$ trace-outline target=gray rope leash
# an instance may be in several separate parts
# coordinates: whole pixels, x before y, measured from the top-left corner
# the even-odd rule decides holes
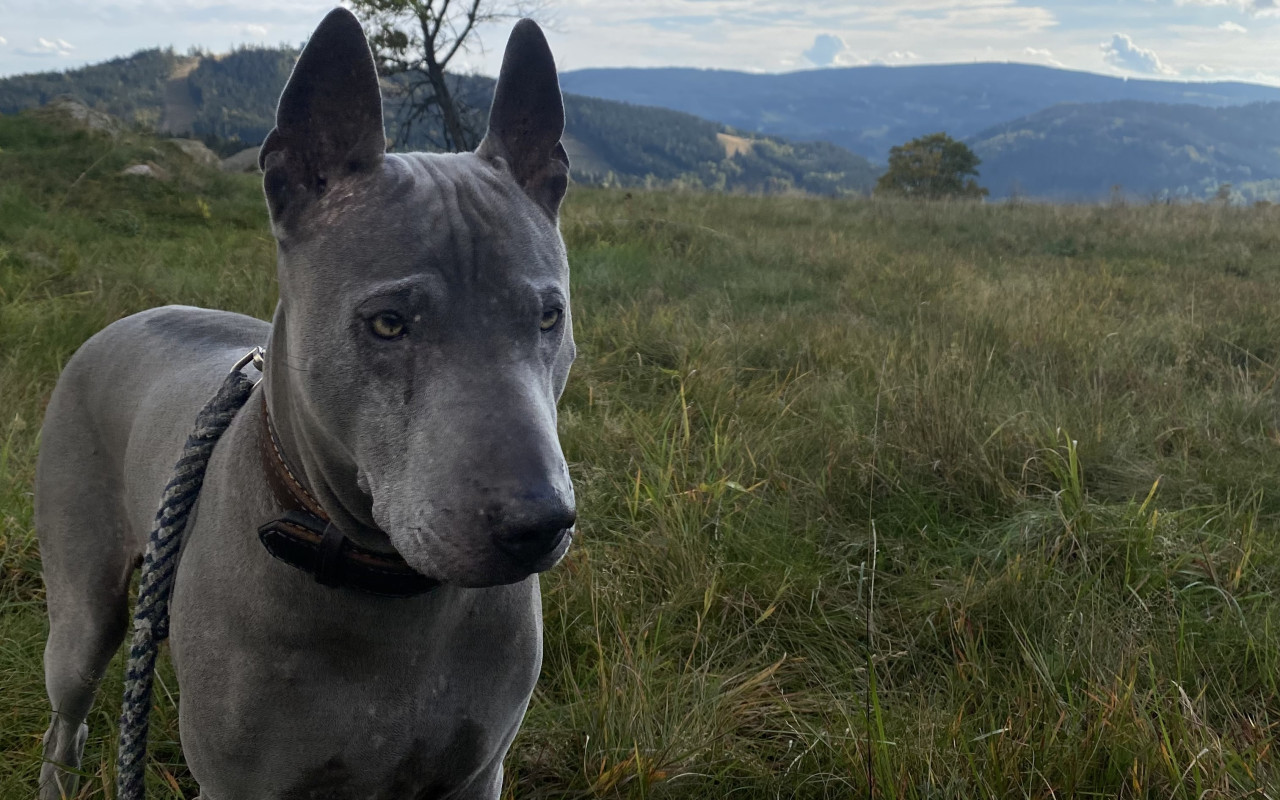
[[[247,401],[255,384],[241,370],[251,362],[261,370],[263,350],[256,347],[235,365],[217,393],[198,414],[194,428],[175,467],[173,477],[164,489],[155,527],[149,537],[143,562],[133,624],[133,633],[126,671],[123,704],[119,727],[119,747],[117,765],[117,800],[143,800],[146,752],[155,664],[160,643],[169,636],[169,607],[183,534],[191,510],[199,495],[208,462],[216,444],[239,410]]]

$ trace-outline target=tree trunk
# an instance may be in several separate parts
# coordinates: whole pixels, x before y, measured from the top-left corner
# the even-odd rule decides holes
[[[455,152],[463,152],[473,150],[477,143],[471,141],[455,102],[448,87],[444,70],[432,61],[428,66],[428,76],[437,97],[448,145]]]

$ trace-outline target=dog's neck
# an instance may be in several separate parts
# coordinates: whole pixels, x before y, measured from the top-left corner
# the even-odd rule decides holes
[[[369,549],[391,553],[396,549],[373,519],[371,497],[359,487],[358,471],[353,458],[315,424],[309,424],[308,411],[299,400],[300,394],[291,386],[305,368],[290,358],[283,322],[283,312],[277,309],[265,359],[263,385],[268,415],[282,461],[335,525],[355,544]]]

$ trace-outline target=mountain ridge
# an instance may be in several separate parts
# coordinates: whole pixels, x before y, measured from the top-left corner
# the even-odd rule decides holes
[[[764,74],[685,68],[568,71],[563,74],[567,124],[565,139],[576,181],[609,185],[671,187],[771,193],[794,191],[834,195],[869,192],[879,172],[865,154],[887,154],[886,148],[939,130],[968,143],[982,159],[979,180],[997,198],[1013,196],[1092,201],[1113,196],[1116,186],[1127,197],[1204,199],[1231,182],[1236,200],[1280,199],[1280,120],[1267,102],[1280,104],[1280,88],[1248,83],[1130,80],[1035,65],[989,63],[945,66],[871,66]],[[274,105],[298,52],[290,48],[243,47],[224,55],[179,55],[159,48],[64,73],[39,73],[0,80],[0,112],[11,113],[68,92],[135,125],[179,134],[186,127],[224,153],[260,142],[274,124]],[[494,81],[481,76],[454,76],[456,92],[477,109],[488,108]],[[593,81],[628,99],[612,100],[574,92],[593,89]],[[386,106],[388,131],[394,134],[398,121],[395,102]],[[410,146],[430,150],[423,132]],[[697,115],[672,107],[698,104]],[[801,91],[791,85],[799,79],[813,83]]]
[[[869,192],[878,172],[865,158],[823,142],[792,141],[764,135],[750,135],[751,148],[729,147],[719,137],[738,134],[727,126],[667,108],[647,107],[566,93],[567,143],[580,162],[573,174],[585,182],[633,186],[658,185],[754,192],[802,191],[832,195]],[[37,73],[0,80],[0,114],[41,105],[59,94],[73,93],[94,107],[146,128],[184,134],[183,126],[224,153],[261,142],[274,123],[275,104],[298,53],[290,48],[244,47],[225,54],[193,60],[159,48],[62,73]],[[473,109],[488,109],[494,80],[475,76],[454,76],[456,96],[466,98]],[[399,106],[390,96],[384,106],[389,131],[394,136],[399,120]],[[420,131],[408,143],[413,149],[429,149],[429,131]]]
[[[1214,107],[1280,100],[1280,88],[1242,82],[1188,82],[1123,78],[1039,65],[986,62],[971,64],[887,66],[873,65],[768,73],[688,68],[608,68],[565,71],[561,78],[565,91],[620,101],[656,105],[692,113],[749,132],[807,140],[824,139],[882,164],[890,147],[941,129],[956,138],[967,138],[991,126],[1023,117],[1064,102],[1101,102],[1120,100],[1193,104]]]

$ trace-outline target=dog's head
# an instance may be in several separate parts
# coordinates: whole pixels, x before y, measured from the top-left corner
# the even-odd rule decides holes
[[[574,494],[556,431],[556,406],[575,356],[566,256],[557,216],[568,182],[568,160],[561,142],[564,111],[552,54],[536,23],[518,22],[507,45],[485,139],[473,154],[386,154],[381,99],[375,66],[361,26],[349,12],[337,8],[326,17],[306,46],[280,99],[276,126],[261,149],[265,191],[278,247],[280,298],[268,354],[267,376],[272,413],[290,456],[340,526],[380,528],[410,565],[427,576],[470,587],[514,582],[555,565],[569,548],[575,516]]]

